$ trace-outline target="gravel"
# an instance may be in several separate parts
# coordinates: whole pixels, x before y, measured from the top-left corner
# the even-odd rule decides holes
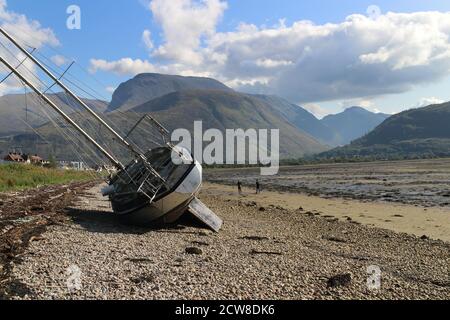
[[[83,194],[69,213],[70,219],[64,223],[50,226],[39,241],[33,241],[11,268],[8,291],[8,299],[450,299],[449,265],[450,261],[450,244],[442,241],[430,240],[347,222],[331,221],[322,217],[268,206],[263,212],[255,205],[232,200],[226,201],[218,196],[203,194],[201,200],[225,220],[223,229],[217,234],[205,229],[188,220],[175,227],[153,230],[121,225],[115,218],[107,201],[99,195],[100,185]],[[368,267],[381,269],[381,288],[371,290],[368,285]]]

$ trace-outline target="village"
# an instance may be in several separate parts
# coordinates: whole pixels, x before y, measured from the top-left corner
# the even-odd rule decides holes
[[[49,159],[47,160],[35,153],[25,153],[19,150],[14,150],[7,153],[7,155],[0,159],[0,164],[16,163],[39,166],[57,169],[81,171],[94,170],[88,166],[83,162],[77,161],[57,161],[53,159]],[[102,168],[96,168],[95,171],[101,171]]]

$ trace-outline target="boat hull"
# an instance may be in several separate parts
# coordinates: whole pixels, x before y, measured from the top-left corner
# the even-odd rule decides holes
[[[119,214],[123,220],[130,223],[144,225],[173,223],[180,218],[187,209],[200,190],[202,182],[202,166],[196,162],[195,166],[173,192],[170,193],[160,199],[125,214]]]

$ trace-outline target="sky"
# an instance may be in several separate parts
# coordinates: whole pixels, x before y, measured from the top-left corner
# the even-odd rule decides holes
[[[289,0],[92,0],[0,0],[0,25],[19,38],[21,42],[37,48],[37,52],[50,59],[55,67],[63,69],[73,60],[77,62],[76,68],[83,71],[102,98],[108,99],[119,84],[142,72],[152,72],[213,77],[239,91],[278,95],[309,110],[319,117],[340,112],[347,107],[358,105],[375,112],[394,113],[407,109],[450,100],[450,2],[434,0],[319,0],[311,1]],[[0,85],[0,94],[17,91],[19,87],[12,79]],[[69,10],[72,5],[78,6],[80,13],[79,19]],[[72,27],[79,21],[79,28],[68,28],[68,19]],[[27,61],[22,68],[34,68]],[[0,37],[0,43],[6,44],[5,38]],[[20,60],[24,57],[17,53],[16,57]],[[1,47],[0,53],[7,55]]]

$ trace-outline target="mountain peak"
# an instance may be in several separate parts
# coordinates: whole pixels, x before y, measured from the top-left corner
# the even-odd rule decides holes
[[[347,108],[343,111],[346,112],[372,112],[362,107],[358,106],[352,106]]]
[[[354,106],[344,110],[343,112],[336,114],[326,116],[322,120],[323,123],[340,133],[342,139],[340,142],[341,145],[345,145],[369,132],[383,122],[383,121],[390,116],[380,113],[374,113],[364,108],[358,106]]]
[[[212,89],[216,90],[233,91],[229,87],[218,81],[210,78],[198,77],[188,77],[176,75],[169,75],[154,73],[143,73],[137,75],[133,78],[123,83],[117,88],[112,97],[112,100],[108,107],[107,112],[111,112],[119,109],[125,111],[154,99],[176,91],[199,89]]]
[[[325,157],[339,157],[343,156],[348,157],[367,157],[385,159],[394,159],[428,157],[446,157],[450,156],[450,130],[448,124],[450,120],[450,102],[416,109],[407,110],[392,116],[386,120],[369,133],[361,138],[357,139],[353,143],[342,148],[338,148],[324,154]]]

